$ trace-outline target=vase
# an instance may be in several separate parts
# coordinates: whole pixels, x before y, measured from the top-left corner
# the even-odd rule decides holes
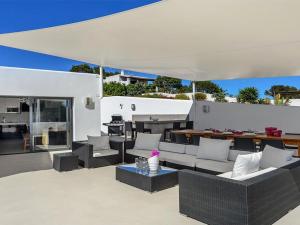
[[[154,157],[150,157],[148,160],[149,167],[150,171],[157,171],[159,166],[159,160],[158,156],[152,156]]]

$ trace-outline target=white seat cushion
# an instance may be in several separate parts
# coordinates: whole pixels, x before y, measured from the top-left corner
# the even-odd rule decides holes
[[[230,148],[230,146],[232,142],[231,140],[222,140],[206,138],[200,137],[200,142],[199,149],[197,153],[197,158],[202,159],[208,159],[217,161],[221,161],[225,162],[228,161],[228,157]]]
[[[268,145],[266,145],[266,146],[262,153],[262,156],[260,164],[260,168],[264,169],[267,168],[272,167],[279,168],[284,166],[290,163],[290,162],[293,158],[292,157],[294,154],[294,150],[284,150],[272,147]]]
[[[274,170],[276,170],[276,168],[272,167],[270,167],[268,168],[254,172],[249,174],[236,177],[232,177],[232,172],[229,172],[218,175],[217,176],[230,179],[242,181],[255,177],[256,177],[263,174],[270,172]]]
[[[87,138],[88,136],[88,144],[93,145],[93,150],[109,150],[110,148],[109,140],[109,136],[89,136],[88,134]]]
[[[191,167],[195,167],[196,160],[198,160],[193,156],[186,154],[175,153],[163,151],[161,151],[160,154],[160,158],[161,160],[176,164]]]
[[[213,171],[220,173],[223,173],[228,172],[233,170],[234,162],[231,161],[223,162],[211,160],[199,159],[197,159],[196,162],[196,167],[200,169],[203,169]]]
[[[137,133],[137,137],[135,143],[134,149],[138,149],[149,150],[158,149],[159,143],[161,138],[161,134],[151,134],[141,133]]]
[[[112,155],[116,155],[119,154],[119,151],[111,149],[107,150],[99,150],[93,151],[93,157],[100,157]]]
[[[185,153],[185,145],[181,144],[170,143],[166,142],[160,142],[159,145],[159,151],[164,151],[177,153],[181,153],[181,154]]]
[[[244,155],[238,155],[234,165],[232,176],[233,178],[236,177],[246,175],[258,171],[260,167],[260,162],[262,155],[261,151],[257,153],[255,153]]]
[[[248,151],[234,150],[230,150],[229,153],[228,160],[231,161],[236,161],[237,156],[240,155],[252,154],[253,152]]]

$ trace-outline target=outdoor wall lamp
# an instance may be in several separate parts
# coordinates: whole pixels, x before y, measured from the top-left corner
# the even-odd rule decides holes
[[[92,97],[87,97],[86,96],[85,103],[86,108],[91,109],[95,109],[95,102],[94,102]]]
[[[204,113],[209,113],[210,111],[210,106],[208,105],[203,105],[202,109]]]
[[[120,104],[120,108],[123,109],[123,104]]]
[[[136,110],[136,105],[135,104],[131,104],[131,108],[133,112],[134,111]]]

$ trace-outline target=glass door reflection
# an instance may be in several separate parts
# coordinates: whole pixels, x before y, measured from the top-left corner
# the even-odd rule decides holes
[[[33,150],[47,150],[68,149],[70,148],[71,138],[71,110],[72,108],[71,103],[72,103],[71,99],[61,99],[39,98],[35,98],[33,101],[31,111],[31,141]]]

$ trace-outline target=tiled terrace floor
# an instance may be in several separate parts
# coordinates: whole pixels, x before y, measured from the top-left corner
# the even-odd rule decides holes
[[[0,178],[0,200],[1,198],[0,211],[1,225],[78,225],[186,225],[200,225],[202,223],[178,214],[178,186],[167,190],[151,194],[134,188],[116,181],[115,180],[115,167],[111,166],[109,167],[94,169],[82,169],[70,172],[59,173],[53,170],[48,170],[26,173]],[[299,224],[300,206],[276,223],[276,225],[295,225]]]

